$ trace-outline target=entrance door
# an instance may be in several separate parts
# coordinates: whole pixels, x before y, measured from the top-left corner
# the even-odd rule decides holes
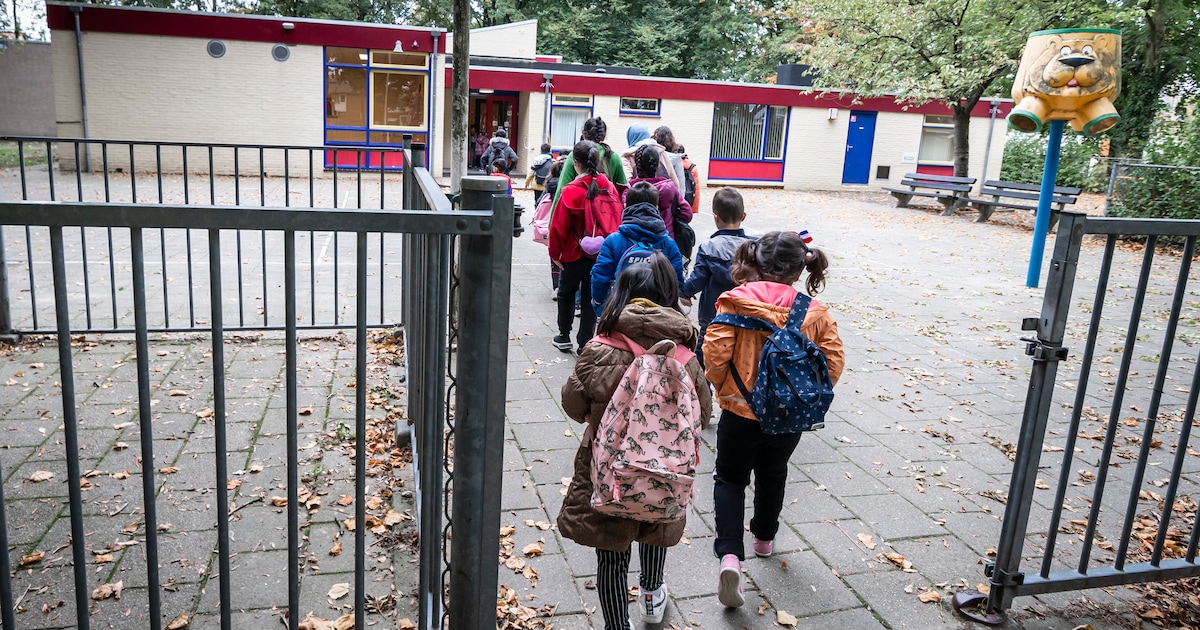
[[[514,96],[505,96],[489,95],[486,100],[487,115],[485,121],[488,133],[492,133],[499,128],[504,128],[507,132],[511,143],[517,128],[517,118],[518,98]]]
[[[867,184],[869,180],[877,112],[851,111],[847,139],[842,184]]]

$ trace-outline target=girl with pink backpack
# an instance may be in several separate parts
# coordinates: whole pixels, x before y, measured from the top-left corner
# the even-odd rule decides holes
[[[688,466],[694,475],[697,433],[708,425],[712,402],[702,368],[692,352],[697,332],[678,306],[678,287],[675,270],[661,253],[655,253],[648,262],[631,265],[621,272],[597,323],[597,336],[584,346],[573,372],[562,388],[562,406],[570,418],[588,425],[574,462],[574,474],[556,522],[563,536],[597,550],[597,590],[606,630],[631,630],[627,598],[627,578],[633,542],[638,541],[640,562],[639,603],[645,623],[661,623],[665,611],[667,590],[663,583],[667,549],[680,541],[686,526],[686,507],[690,494],[690,475],[667,472],[665,477],[654,474],[670,461]],[[630,386],[630,375],[640,367],[658,366],[666,375],[662,405],[644,400],[643,389]]]

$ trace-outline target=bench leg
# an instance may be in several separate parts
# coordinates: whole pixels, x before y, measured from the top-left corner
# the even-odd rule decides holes
[[[891,193],[897,200],[897,207],[907,207],[913,195],[902,193],[893,192]]]
[[[981,206],[977,208],[979,213],[974,221],[978,223],[982,223],[988,221],[994,210],[994,206]]]
[[[958,198],[953,198],[949,199],[944,198],[940,199],[945,207],[944,211],[942,212],[942,216],[954,216],[959,208],[962,206],[962,200]]]
[[[1060,213],[1058,209],[1052,209],[1051,212],[1048,230],[1054,229],[1060,217]]]

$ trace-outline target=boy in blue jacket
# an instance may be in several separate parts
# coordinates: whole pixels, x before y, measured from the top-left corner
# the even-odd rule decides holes
[[[702,343],[707,328],[716,314],[716,301],[721,294],[734,288],[735,284],[730,275],[730,269],[734,255],[739,245],[749,238],[740,226],[746,217],[743,198],[737,190],[731,187],[724,187],[715,193],[712,200],[714,221],[719,230],[698,248],[694,267],[688,279],[680,288],[680,295],[689,304],[692,297],[699,293],[701,298],[696,317],[700,326],[700,340],[695,352],[703,365]]]
[[[639,182],[628,189],[625,199],[626,207],[622,216],[622,225],[614,232],[606,237],[592,269],[591,282],[592,306],[598,316],[602,310],[616,276],[628,265],[649,260],[654,251],[661,251],[671,263],[677,273],[677,281],[683,285],[683,263],[678,247],[668,233],[658,209],[658,190],[649,182]]]

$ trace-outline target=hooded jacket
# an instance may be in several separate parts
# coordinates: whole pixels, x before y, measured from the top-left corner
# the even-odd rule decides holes
[[[637,243],[643,243],[665,255],[675,269],[678,283],[683,283],[683,270],[682,259],[679,249],[668,233],[657,208],[648,203],[641,202],[628,206],[622,214],[622,224],[617,231],[606,237],[591,272],[591,284],[592,306],[598,316],[602,310],[616,277],[618,264],[624,253]]]
[[[722,294],[737,287],[730,275],[732,262],[737,249],[744,241],[751,240],[741,228],[736,229],[721,229],[716,232],[698,248],[693,269],[687,280],[680,288],[680,296],[690,298],[699,292],[700,300],[697,310],[697,319],[702,331],[706,330],[708,325],[716,315],[716,302]]]
[[[685,223],[690,223],[694,213],[692,207],[684,198],[680,190],[674,186],[671,180],[666,177],[655,177],[651,178],[634,178],[629,181],[630,188],[638,182],[647,182],[653,185],[658,192],[658,211],[666,227],[668,235],[674,238],[674,214],[677,214],[679,219]]]
[[[582,545],[614,551],[625,551],[633,541],[667,547],[678,544],[686,526],[686,518],[666,523],[649,523],[605,515],[595,511],[590,504],[592,489],[590,477],[592,450],[590,442],[584,442],[578,449],[574,463],[574,474],[557,519],[558,528],[562,535]],[[625,371],[635,358],[630,352],[598,343],[588,343],[583,348],[572,374],[562,388],[562,406],[567,415],[578,422],[589,422],[594,428],[602,416]],[[672,308],[629,304],[620,314],[615,328],[646,349],[665,338],[687,347],[694,347],[696,333],[687,317]],[[711,393],[702,384],[703,370],[693,357],[685,366],[694,383],[701,407],[702,422],[706,427],[711,413]]]
[[[584,174],[575,179],[580,185],[560,185],[557,196],[558,200],[553,205],[550,218],[549,251],[551,260],[566,263],[576,261],[586,256],[580,245],[580,239],[586,235],[585,204],[589,203],[586,197],[587,190],[593,178],[589,175]],[[597,186],[602,191],[598,194],[612,194],[615,202],[619,204],[619,197],[614,186],[602,173],[597,178]]]
[[[649,145],[659,149],[659,167],[655,177],[668,177],[678,190],[682,190],[681,179],[682,172],[677,173],[665,148],[651,137],[648,131],[643,125],[636,123],[627,128],[627,139],[628,147],[621,155],[626,172],[636,178],[637,172],[634,157],[636,150],[643,145]]]
[[[508,139],[504,137],[494,136],[491,139],[490,144],[481,157],[481,167],[490,173],[491,167],[491,163],[498,159],[502,158],[506,160],[508,165],[506,173],[510,171],[515,167],[518,157],[511,147]]]
[[[716,390],[720,407],[745,418],[756,419],[729,372],[732,367],[737,370],[748,390],[753,389],[766,332],[745,329],[726,324],[711,323],[706,331],[703,348],[706,367],[706,376]],[[761,318],[780,327],[785,324],[798,291],[790,286],[775,282],[757,281],[744,284],[721,295],[716,304],[717,313],[731,313]],[[825,353],[831,380],[836,385],[844,368],[844,351],[836,323],[825,305],[813,299],[800,330]]]

